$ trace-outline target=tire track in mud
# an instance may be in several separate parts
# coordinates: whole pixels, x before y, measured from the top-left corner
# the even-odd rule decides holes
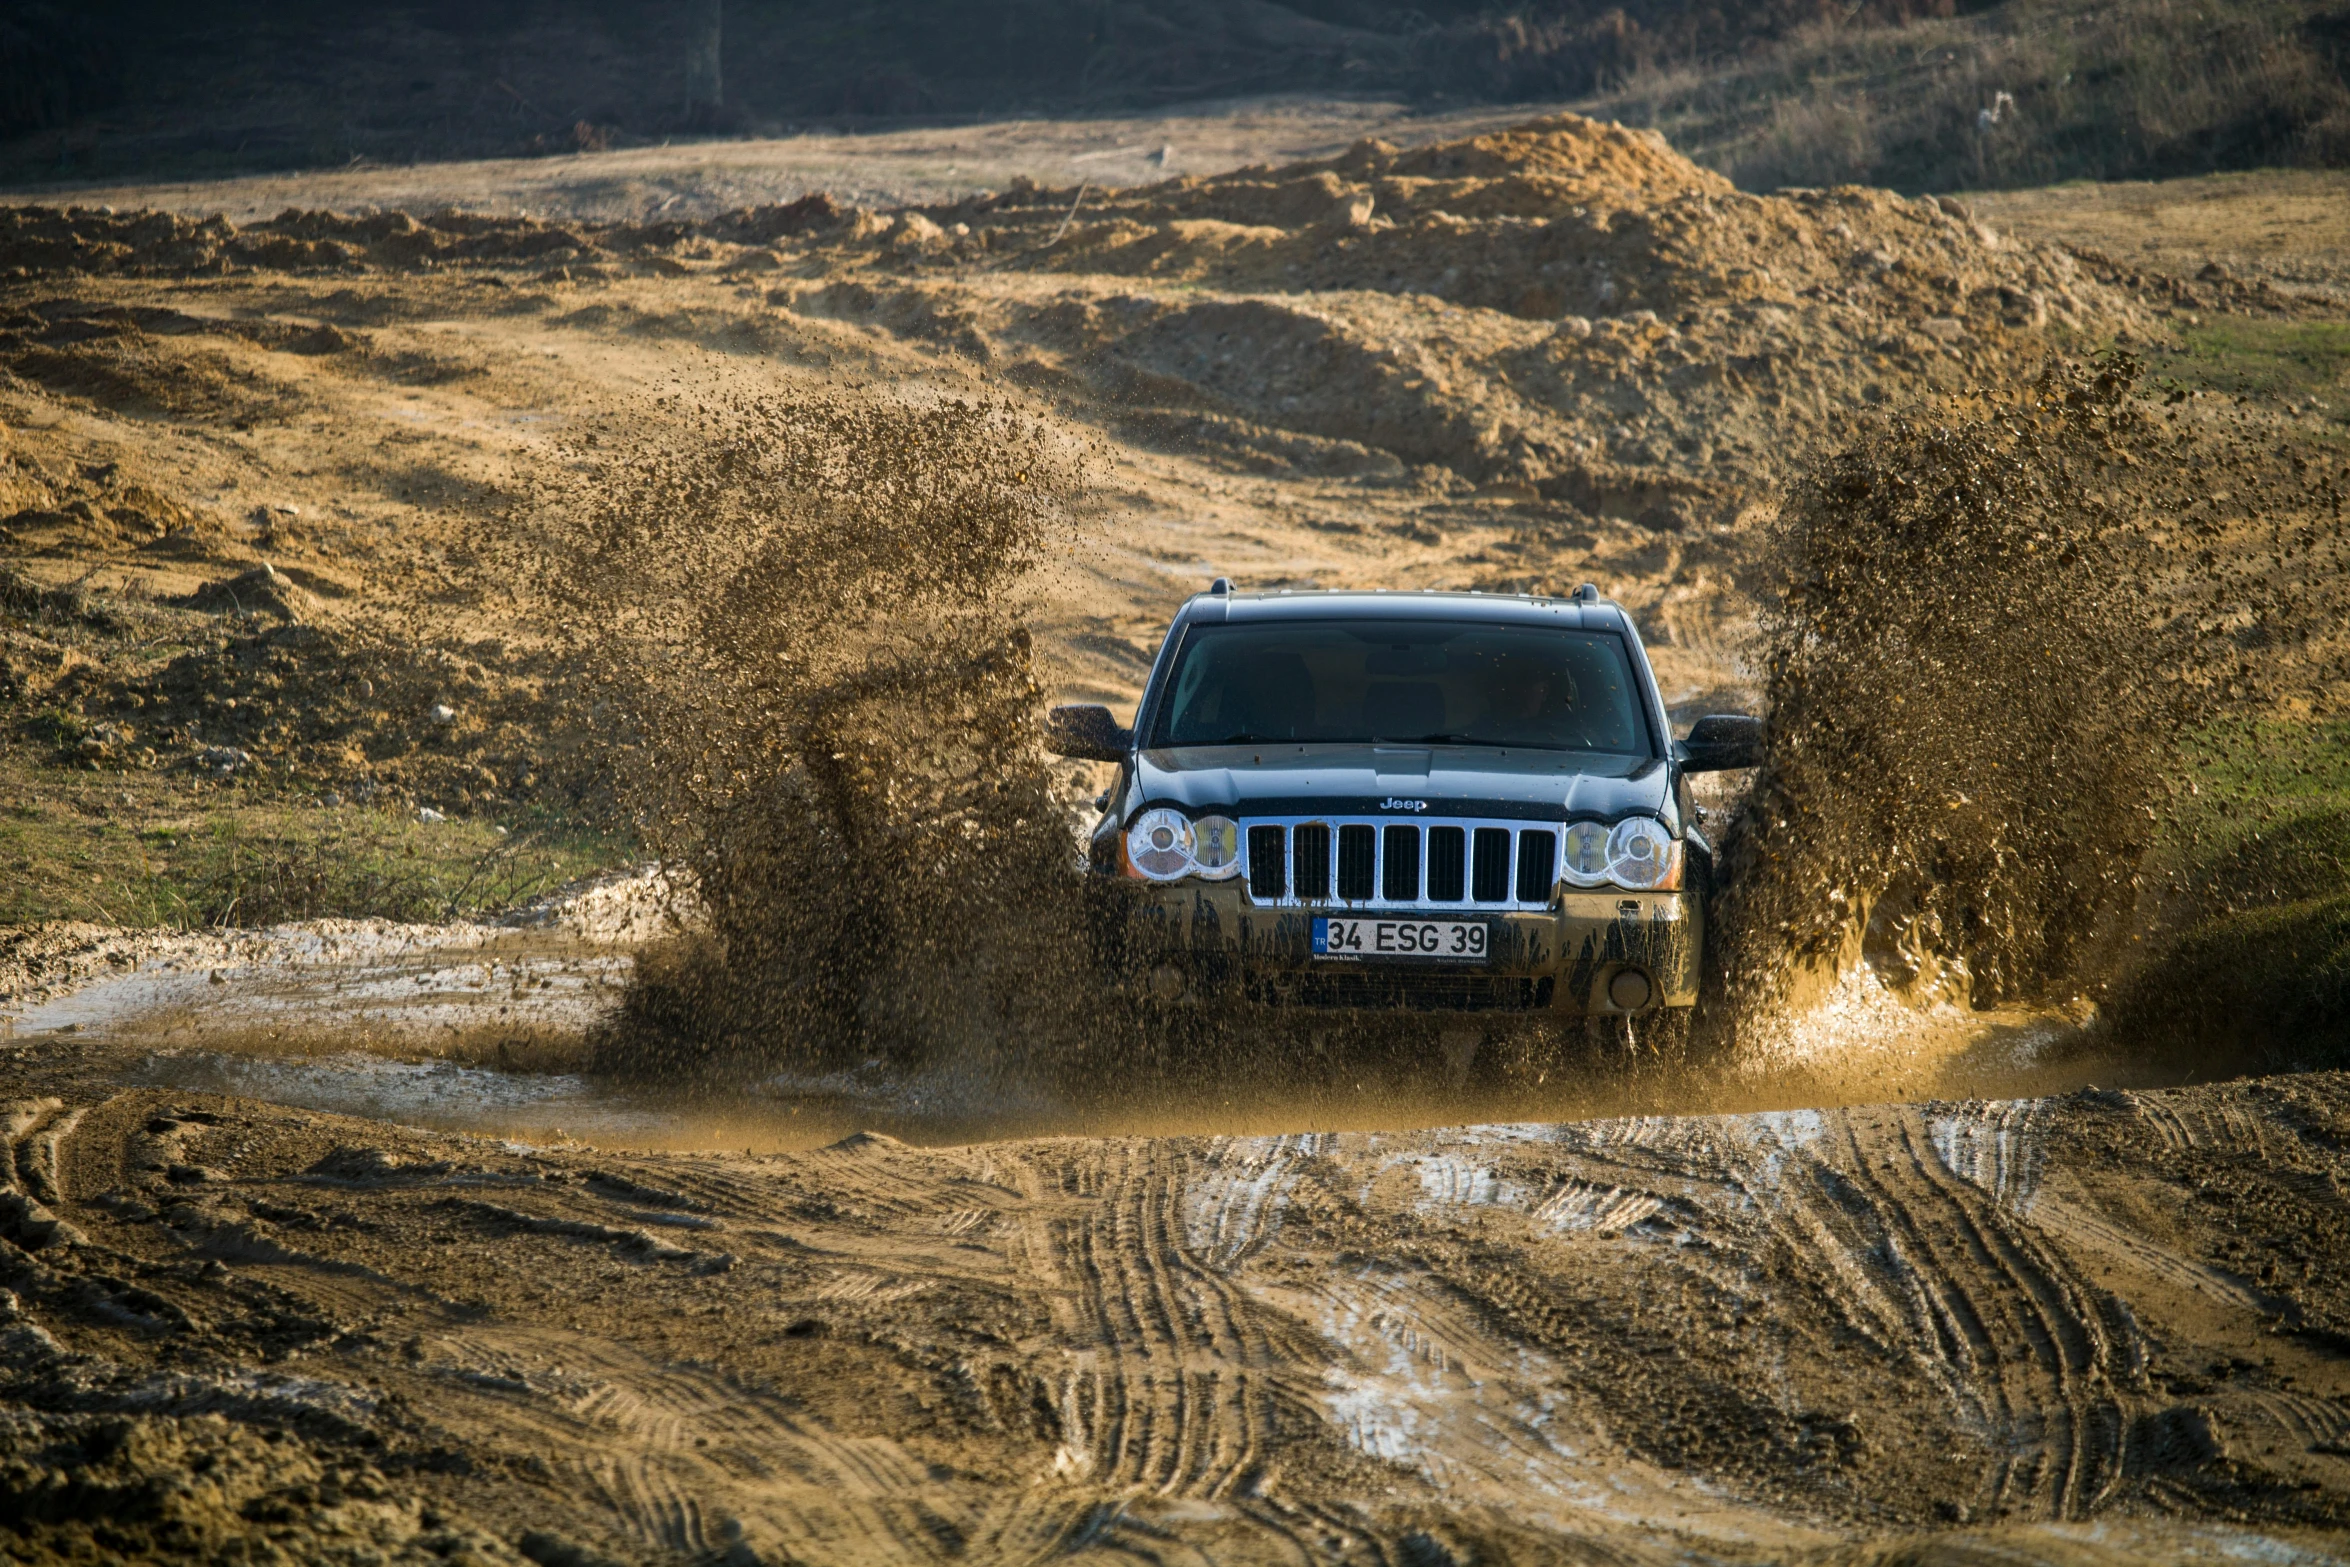
[[[1437,1516],[1480,1558],[1513,1559],[1513,1539],[1569,1540],[1590,1559],[1765,1558],[1847,1544],[1888,1526],[1930,1527],[1936,1501],[2017,1525],[2101,1519],[2128,1494],[2173,1507],[2242,1506],[2248,1453],[2331,1454],[2350,1440],[2350,1403],[2303,1358],[2180,1403],[2146,1368],[2187,1296],[2252,1334],[2276,1304],[2175,1236],[2146,1235],[2079,1182],[2081,1116],[2128,1159],[2215,1148],[2252,1173],[2261,1139],[2241,1098],[2044,1101],[1253,1138],[1058,1140],[932,1151],[865,1136],[813,1153],[762,1158],[551,1152],[150,1093],[75,1115],[54,1101],[4,1106],[10,1192],[45,1191],[100,1227],[123,1302],[151,1315],[118,1342],[227,1344],[237,1309],[307,1318],[295,1381],[126,1381],[172,1409],[301,1410],[391,1439],[522,1464],[637,1554],[707,1560],[734,1550],[901,1563],[1139,1554],[1162,1560],[1433,1559],[1407,1539]],[[610,1241],[641,1224],[727,1253],[668,1259]],[[132,1223],[96,1189],[110,1168],[165,1212]],[[2315,1192],[2313,1164],[2268,1174],[2278,1191]],[[229,1260],[228,1275],[192,1295],[196,1259]],[[2130,1301],[2090,1280],[2108,1264]]]
[[[218,1211],[171,1234],[199,1255],[230,1255],[254,1291],[307,1303],[323,1317],[354,1327],[398,1320],[408,1347],[384,1382],[402,1393],[422,1433],[448,1447],[543,1464],[543,1473],[597,1499],[627,1535],[649,1548],[700,1557],[744,1540],[829,1541],[866,1559],[930,1562],[952,1554],[982,1512],[972,1497],[933,1481],[929,1467],[890,1438],[843,1435],[792,1409],[772,1391],[708,1366],[651,1356],[605,1337],[496,1313],[352,1262],[261,1236],[226,1208],[234,1200],[290,1216],[294,1200],[328,1189],[339,1198],[409,1203],[419,1213],[449,1212],[447,1190],[495,1186],[507,1200],[528,1205],[537,1224],[497,1226],[535,1247],[604,1249],[593,1215],[617,1204],[773,1215],[775,1184],[737,1177],[667,1186],[656,1171],[618,1160],[551,1191],[532,1178],[477,1176],[444,1163],[405,1165],[380,1155],[335,1166],[355,1173],[323,1177],[288,1170],[234,1181],[214,1170],[186,1190]],[[112,1117],[121,1152],[106,1161],[127,1172],[193,1170],[191,1144],[224,1133],[207,1121],[134,1111]],[[53,1134],[69,1134],[80,1117],[47,1102],[8,1107],[9,1170],[57,1164]],[[622,1262],[622,1271],[659,1275],[660,1261]]]
[[[1007,1260],[986,1244],[1008,1225],[1017,1233],[1029,1202],[983,1150],[917,1151],[880,1135],[860,1134],[756,1177],[712,1171],[691,1160],[687,1169],[661,1169],[657,1181],[760,1240],[781,1243],[802,1274],[793,1298],[805,1306],[880,1309],[1010,1272]],[[798,1483],[721,1486],[736,1526],[801,1542],[825,1542],[865,1560],[934,1561],[973,1553],[1025,1560],[1113,1542],[1125,1525],[1121,1516],[1036,1483],[980,1493],[940,1485],[897,1443],[829,1434],[805,1418],[793,1417],[775,1431],[711,1434],[711,1462],[764,1452],[770,1469],[778,1447],[792,1453]],[[603,1484],[611,1506],[652,1523],[683,1517],[677,1483],[640,1465],[612,1469]],[[1073,1377],[1062,1382],[1060,1418],[1073,1429],[1113,1398],[1103,1389],[1091,1397]],[[635,1164],[624,1178],[654,1184],[654,1171]],[[693,1525],[698,1537],[719,1546],[706,1519]],[[792,1232],[752,1230],[751,1225],[780,1221]]]
[[[593,1463],[573,1466],[640,1539],[694,1556],[724,1550],[736,1541],[785,1540],[883,1561],[928,1562],[958,1555],[988,1531],[992,1505],[933,1476],[932,1467],[895,1440],[837,1432],[768,1390],[703,1366],[646,1362],[590,1341],[586,1376],[567,1375],[552,1388],[562,1413],[595,1428],[596,1442],[552,1440],[549,1447],[576,1454],[585,1445],[605,1450]],[[948,1212],[941,1189],[963,1198],[960,1160],[908,1150],[890,1139],[864,1136],[756,1175],[718,1168],[703,1160],[609,1162],[594,1185],[609,1202],[687,1209],[727,1225],[753,1255],[788,1255],[797,1264],[795,1298],[810,1304],[883,1309],[935,1288],[936,1258],[899,1242],[899,1232]],[[813,1216],[826,1230],[815,1242],[753,1226],[787,1218],[798,1230]],[[810,1187],[826,1195],[811,1215]],[[951,1237],[933,1221],[928,1229],[943,1242]]]
[[[1299,1177],[1301,1163],[1337,1146],[1334,1134],[1301,1133],[1264,1138],[1215,1137],[1198,1158],[1186,1189],[1185,1237],[1192,1252],[1206,1265],[1229,1273],[1277,1238],[1289,1197]]]
[[[927,1561],[942,1555],[940,1531],[975,1522],[974,1512],[893,1441],[842,1437],[791,1413],[763,1390],[691,1365],[646,1357],[594,1335],[481,1313],[356,1266],[281,1244],[234,1244],[245,1228],[232,1223],[200,1236],[200,1250],[218,1255],[225,1235],[237,1262],[344,1321],[364,1321],[389,1309],[422,1307],[405,1369],[431,1430],[450,1445],[536,1458],[602,1500],[628,1533],[648,1547],[700,1555],[744,1538],[829,1539],[883,1559]],[[514,1212],[520,1223],[495,1226],[550,1246],[597,1246],[614,1230],[591,1216],[612,1206],[771,1216],[779,1193],[773,1183],[735,1177],[665,1186],[661,1172],[617,1162],[567,1189],[510,1199],[556,1214]],[[480,1177],[406,1170],[385,1162],[379,1177],[334,1178],[339,1194],[401,1196],[443,1209],[452,1183],[479,1189]],[[157,1133],[158,1115],[130,1132],[123,1164],[134,1169],[174,1155],[202,1123],[181,1122]],[[298,1175],[252,1182],[245,1190],[303,1192],[317,1179]],[[503,1196],[530,1183],[497,1181]],[[909,1189],[883,1182],[885,1195]]]
[[[2120,1478],[2129,1410],[2123,1386],[2141,1377],[2146,1347],[2128,1311],[2088,1281],[2026,1216],[2045,1156],[2032,1105],[1992,1105],[1938,1119],[1913,1110],[1799,1112],[1724,1118],[1638,1118],[1548,1130],[1489,1128],[1448,1136],[1343,1138],[1335,1162],[1369,1170],[1357,1188],[1367,1201],[1401,1145],[1420,1147],[1414,1208],[1440,1220],[1497,1209],[1521,1215],[1530,1262],[1546,1248],[1631,1240],[1650,1300],[1702,1285],[1717,1298],[1772,1302],[1780,1313],[1809,1294],[1880,1358],[1923,1380],[1955,1439],[1988,1457],[1969,1507],[2067,1520],[2091,1512]],[[1445,1332],[1440,1301],[1404,1306],[1418,1288],[1409,1276],[1364,1277],[1331,1295],[1334,1337],[1349,1315],[1383,1334],[1398,1352],[1389,1380],[1407,1359],[1448,1371],[1508,1364],[1510,1345],[1487,1325],[1459,1319]],[[1608,1431],[1610,1398],[1595,1388],[1568,1422]],[[1811,1426],[1806,1393],[1783,1382],[1772,1395],[1785,1419]],[[1589,1380],[1554,1350],[1543,1377]],[[1441,1453],[1417,1459],[1433,1475],[1457,1466]],[[1754,1368],[1756,1393],[1787,1368]],[[1400,1437],[1383,1456],[1405,1457]]]
[[[2038,1512],[2060,1520],[2078,1518],[2105,1496],[2118,1475],[2126,1417],[2112,1385],[2116,1356],[2113,1327],[2093,1288],[2009,1206],[2037,1180],[2040,1152],[2025,1111],[1991,1105],[1988,1136],[1944,1134],[1914,1112],[1899,1113],[1884,1132],[1868,1137],[1846,1120],[1855,1175],[1874,1195],[1888,1235],[1901,1237],[1947,1311],[1935,1328],[1955,1327],[1965,1335],[1969,1380],[1996,1412],[1995,1445],[2007,1447],[1992,1479],[1986,1503],[1995,1509]],[[2143,1363],[2142,1347],[2122,1347],[2121,1364]]]
[[[1307,1144],[1314,1163],[1296,1178],[1267,1172],[1296,1147],[1261,1138],[1212,1145],[1194,1205],[1202,1226],[1254,1200],[1233,1190],[1262,1183],[1282,1201],[1315,1217],[1295,1230],[1297,1248],[1326,1248],[1335,1234],[1385,1231],[1396,1255],[1386,1259],[1342,1240],[1337,1253],[1313,1249],[1319,1269],[1299,1269],[1284,1224],[1264,1268],[1250,1266],[1263,1252],[1247,1250],[1235,1273],[1248,1292],[1315,1330],[1322,1343],[1307,1393],[1320,1422],[1348,1448],[1395,1476],[1411,1476],[1455,1506],[1572,1536],[1598,1560],[1658,1560],[1659,1538],[1711,1548],[1832,1538],[1744,1507],[1703,1483],[1627,1453],[1579,1382],[1574,1346],[1530,1342],[1462,1289],[1445,1264],[1453,1219],[1515,1208],[1527,1212],[1534,1245],[1580,1252],[1610,1216],[1635,1224],[1663,1206],[1635,1177],[1598,1187],[1548,1177],[1524,1184],[1500,1172],[1481,1141],[1519,1149],[1549,1141],[1558,1130],[1502,1127],[1462,1134],[1332,1135]],[[1500,1237],[1485,1232],[1483,1259],[1498,1273],[1511,1271]],[[1332,1540],[1343,1533],[1327,1518],[1314,1526]]]
[[[1063,1444],[1055,1469],[1112,1487],[1138,1486],[1161,1496],[1220,1497],[1248,1480],[1259,1459],[1272,1377],[1282,1358],[1251,1307],[1218,1269],[1194,1259],[1187,1244],[1182,1210],[1184,1159],[1152,1144],[1116,1144],[1100,1165],[1079,1178],[1095,1199],[1084,1214],[1048,1221],[1045,1249],[1071,1293],[1076,1337],[1092,1343],[1065,1375]]]
[[[2037,1182],[2042,1154],[2030,1106],[1991,1104],[1964,1118],[1931,1120],[1914,1110],[1827,1113],[1821,1154],[1788,1189],[1816,1220],[1820,1255],[1845,1278],[1866,1278],[1876,1312],[1869,1313],[1888,1348],[1926,1367],[1991,1449],[1993,1462],[1976,1507],[2070,1519],[2103,1497],[2117,1473],[2125,1418],[2114,1393],[2115,1337],[2095,1292],[2019,1215]],[[2142,1353],[2125,1344],[2120,1363],[2142,1362]]]
[[[67,1109],[55,1097],[0,1102],[0,1145],[5,1151],[5,1167],[0,1169],[0,1237],[33,1252],[55,1245],[76,1245],[85,1239],[81,1231],[58,1213],[66,1204],[61,1150],[87,1114],[84,1108]]]
[[[967,1498],[933,1481],[928,1466],[891,1439],[845,1436],[793,1412],[772,1392],[703,1366],[648,1358],[594,1337],[507,1323],[455,1324],[427,1372],[442,1386],[433,1422],[452,1437],[536,1457],[601,1501],[645,1545],[692,1555],[723,1549],[737,1539],[830,1542],[877,1560],[928,1561],[940,1557],[939,1523],[959,1534],[977,1520]]]

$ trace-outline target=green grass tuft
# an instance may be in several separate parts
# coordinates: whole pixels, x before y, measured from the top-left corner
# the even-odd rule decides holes
[[[2197,927],[2156,950],[2108,1003],[2100,1026],[2134,1053],[2205,1068],[2212,1076],[2264,1071],[2337,1069],[2350,1064],[2350,892],[2236,912]]]
[[[2189,793],[2153,868],[2162,880],[2155,925],[2141,961],[2115,985],[2102,1007],[2097,1032],[2119,1051],[2217,1075],[2350,1066],[2350,724],[2267,722],[2219,727],[2197,736],[2189,758]]]
[[[2350,399],[2350,323],[2226,317],[2178,330],[2184,353],[2159,356],[2155,367],[2160,379],[2190,388],[2287,401]],[[2350,409],[2335,404],[2334,412],[2350,418]]]
[[[332,806],[240,787],[158,780],[150,775],[67,774],[32,763],[21,753],[0,754],[0,794],[13,802],[0,813],[0,925],[77,919],[147,928],[250,927],[323,916],[433,921],[489,915],[514,907],[576,878],[629,862],[635,846],[623,836],[547,812],[519,810],[497,819],[460,818],[428,824],[406,809],[350,803]]]

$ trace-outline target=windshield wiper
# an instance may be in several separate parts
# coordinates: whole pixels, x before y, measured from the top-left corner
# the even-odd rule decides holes
[[[1374,737],[1374,744],[1455,744],[1488,745],[1499,743],[1471,735],[1451,733],[1439,733],[1412,737]]]

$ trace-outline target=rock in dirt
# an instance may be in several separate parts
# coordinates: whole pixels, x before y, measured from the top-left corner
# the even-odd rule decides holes
[[[290,623],[300,623],[318,612],[319,601],[285,574],[265,562],[234,577],[207,583],[182,601],[186,607],[212,613],[235,614],[270,614]]]

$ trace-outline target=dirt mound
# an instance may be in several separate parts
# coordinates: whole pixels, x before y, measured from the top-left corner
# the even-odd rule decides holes
[[[1271,473],[1333,471],[1522,489],[1575,515],[1670,531],[1729,525],[1760,497],[1778,454],[1832,432],[1853,405],[1892,400],[1898,386],[1955,386],[2005,379],[2061,341],[2146,338],[2161,328],[2138,292],[2098,281],[2061,248],[2002,240],[1954,205],[1856,189],[1745,196],[1645,133],[1567,115],[1408,152],[1371,140],[1329,159],[1121,190],[1014,188],[947,205],[878,216],[817,196],[694,222],[597,225],[475,215],[292,211],[244,228],[167,217],[19,208],[0,213],[0,261],[40,273],[437,272],[566,282],[626,274],[786,277],[770,300],[810,320],[847,322],[1002,368],[1029,384],[1080,387],[1129,434],[1186,450],[1203,421],[1240,463]],[[115,399],[155,398],[158,383],[113,348],[19,367],[64,388],[96,376]]]
[[[445,210],[419,217],[403,211],[348,213],[290,208],[272,219],[239,227],[217,217],[197,221],[167,213],[13,206],[0,208],[0,267],[22,275],[220,276],[238,272],[425,271],[454,266],[485,267],[591,263],[620,256],[709,257],[711,245],[764,246],[783,239],[875,227],[872,218],[819,193],[788,203],[741,209],[704,222],[621,224],[564,223]]]
[[[575,712],[575,685],[546,655],[488,639],[437,647],[358,623],[302,584],[328,582],[305,569],[264,567],[206,583],[180,603],[39,587],[16,575],[0,575],[0,609],[27,618],[0,628],[0,652],[17,688],[9,694],[65,718],[43,731],[62,759],[79,766],[249,781],[382,803],[431,804],[444,811],[507,808],[528,800],[600,804],[609,798],[591,733]]]
[[[1188,178],[1099,198],[1088,215],[1098,237],[1104,219],[1215,224],[1284,230],[1364,230],[1381,233],[1419,223],[1510,218],[1547,223],[1582,209],[1606,212],[1659,206],[1682,197],[1731,195],[1729,182],[1678,157],[1658,135],[1563,114],[1502,132],[1406,151],[1379,140],[1364,140],[1339,157],[1271,169],[1253,168],[1211,178]],[[980,214],[1009,212],[1033,203],[1051,207],[1052,191],[1015,191],[1011,197],[971,204]],[[1083,256],[1091,248],[1073,232],[1066,255]]]
[[[1953,387],[2007,379],[2066,340],[2146,337],[2157,319],[2135,294],[2097,282],[2062,249],[2004,241],[1952,204],[1855,189],[1745,196],[1644,133],[1564,115],[1509,131],[1407,151],[1368,141],[1333,159],[1109,192],[1020,187],[811,242],[830,275],[825,284],[777,291],[794,310],[949,345],[1037,381],[1064,376],[1170,430],[1204,418],[1272,433],[1248,444],[1272,471],[1297,467],[1294,442],[1337,442],[1484,486],[1522,487],[1571,511],[1668,530],[1727,525],[1758,498],[1780,455],[1832,432],[1854,405],[1891,401],[1898,386]]]
[[[1360,144],[1337,164],[1398,181],[1429,180],[1432,194],[1446,194],[1446,182],[1513,181],[1543,186],[1559,211],[1573,204],[1616,204],[1631,199],[1650,204],[1690,190],[1718,194],[1730,190],[1729,182],[1674,153],[1660,133],[1594,121],[1576,114],[1561,114],[1481,136],[1400,153],[1381,141]]]
[[[316,617],[320,602],[289,577],[266,562],[237,576],[207,583],[187,598],[187,607],[210,612],[246,615],[268,614],[293,625]]]
[[[2029,313],[2031,326],[2117,306],[2097,293],[2080,300],[2078,275],[2043,249],[2004,242],[1954,204],[1853,188],[1752,197],[1675,153],[1657,135],[1563,115],[1498,133],[1406,151],[1372,140],[1332,159],[1107,193],[1023,189],[927,212],[936,223],[965,222],[985,249],[1024,251],[1029,228],[1050,219],[1046,247],[1019,259],[1056,270],[1151,274],[1296,289],[1360,288],[1418,294],[1539,320],[1650,308],[1666,315],[1702,302],[1798,297],[1863,281],[1933,306],[1932,314],[1993,320]]]
[[[311,355],[338,351],[352,342],[328,328],[299,328],[286,323],[192,316],[171,308],[55,297],[33,300],[0,316],[0,367],[47,392],[138,415],[251,423],[265,416],[285,417],[295,405],[281,384],[238,363],[231,346],[245,343]]]

